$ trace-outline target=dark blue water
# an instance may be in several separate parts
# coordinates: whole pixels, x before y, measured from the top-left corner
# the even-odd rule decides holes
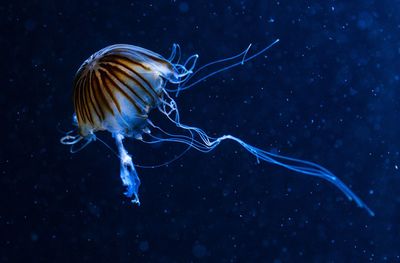
[[[0,262],[142,262],[400,262],[400,162],[399,158],[400,106],[398,101],[400,81],[400,3],[396,1],[259,1],[121,1],[81,1],[69,3],[50,1],[1,2],[0,6],[1,46],[1,91],[0,204]],[[236,144],[226,142],[209,154],[191,151],[170,166],[154,169],[138,169],[142,182],[140,192],[142,205],[137,207],[124,197],[119,177],[119,160],[103,145],[96,141],[77,154],[70,154],[68,148],[58,142],[63,132],[72,128],[72,80],[80,64],[92,53],[110,44],[121,43],[139,45],[168,57],[173,43],[181,44],[183,58],[198,52],[200,66],[215,59],[237,54],[253,42],[253,53],[278,38],[281,42],[262,56],[242,66],[220,74],[182,93],[178,98],[182,122],[201,127],[211,135],[232,134],[260,148],[319,163],[333,172],[354,190],[377,214],[374,218],[345,198],[342,193],[325,181],[299,174],[265,163],[260,163]],[[125,142],[136,163],[149,164],[161,163],[182,150],[182,146],[170,144],[154,147],[131,140]],[[112,143],[107,133],[100,133],[101,138]]]

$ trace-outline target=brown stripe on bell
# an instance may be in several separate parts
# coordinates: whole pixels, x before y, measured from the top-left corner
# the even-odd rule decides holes
[[[100,130],[107,130],[113,133],[119,133],[130,136],[140,134],[145,126],[146,120],[150,111],[158,106],[164,94],[165,79],[176,73],[172,64],[161,56],[155,53],[139,47],[130,45],[114,45],[105,48],[94,54],[82,64],[75,77],[73,100],[79,128],[79,132],[83,137]]]

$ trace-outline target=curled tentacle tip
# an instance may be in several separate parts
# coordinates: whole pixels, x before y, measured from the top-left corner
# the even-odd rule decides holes
[[[359,208],[366,210],[367,213],[372,217],[376,216],[375,215],[375,212],[371,209],[365,204],[363,203],[359,203],[361,204],[357,204]]]
[[[370,216],[373,217],[375,216],[375,212],[370,209],[370,208],[365,206],[365,207],[362,208],[366,209]]]
[[[375,213],[373,211],[369,211],[369,213],[371,217],[375,217]]]
[[[132,191],[127,190],[129,191],[124,192],[124,195],[128,197],[128,198],[132,198],[132,197],[134,198],[130,201],[134,204],[138,204],[136,205],[140,206],[140,201],[138,195]]]
[[[139,197],[135,197],[135,199],[131,200],[132,203],[137,205],[140,206],[140,202],[138,198]]]

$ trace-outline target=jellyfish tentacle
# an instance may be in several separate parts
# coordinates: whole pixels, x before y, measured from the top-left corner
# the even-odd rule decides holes
[[[191,70],[185,71],[192,74],[186,76],[185,74],[186,78],[177,82],[172,82],[180,85],[175,89],[167,89],[167,91],[176,92],[176,96],[178,96],[180,91],[183,91],[190,88],[199,83],[219,73],[244,64],[245,63],[264,53],[265,52],[281,40],[277,39],[270,44],[256,53],[246,58],[247,55],[252,45],[250,44],[245,50],[238,54],[231,57],[220,59],[206,64],[201,67],[194,72],[192,72],[195,62],[192,66]],[[192,78],[205,69],[210,67],[210,66],[238,59],[238,57],[242,59],[239,61],[216,70],[209,73],[195,81],[189,84],[188,83]],[[176,68],[185,68],[187,63],[183,64],[185,65],[175,64]],[[197,57],[195,58],[196,62],[197,61]],[[196,56],[198,55],[194,55],[192,56]],[[190,57],[188,60],[192,58]]]
[[[181,80],[177,83],[179,84],[177,88],[175,89],[167,89],[167,91],[174,92],[176,91],[177,96],[181,90],[185,90],[196,84],[204,80],[209,77],[218,73],[219,72],[213,72],[206,76],[204,76],[202,80],[199,80],[189,86],[185,86],[190,79],[191,79],[204,69],[205,69],[213,65],[214,65],[226,62],[240,57],[244,57],[247,52],[248,52],[249,48],[252,45],[248,45],[250,46],[245,50],[238,54],[231,57],[220,59],[217,60],[206,64],[202,66],[194,72],[188,76],[183,80]],[[182,65],[174,65],[178,67],[182,67]],[[242,65],[243,63],[243,58],[242,60]]]
[[[304,174],[318,177],[326,180],[331,183],[344,193],[350,201],[354,201],[359,207],[364,209],[372,216],[374,216],[374,212],[347,186],[337,177],[325,168],[317,164],[299,159],[274,154],[250,145],[244,142],[236,137],[230,135],[226,135],[219,138],[222,140],[228,139],[236,141],[248,151],[259,159],[278,165],[290,170]],[[289,160],[292,164],[284,162]]]
[[[126,150],[123,144],[124,135],[118,133],[114,135],[119,153],[120,163],[120,177],[124,186],[126,187],[126,191],[124,194],[129,198],[135,197],[132,200],[133,203],[140,205],[139,197],[138,195],[138,191],[140,184],[140,180],[137,173],[131,157]]]
[[[65,145],[69,145],[71,146],[70,151],[72,153],[76,153],[83,149],[84,148],[91,142],[95,140],[96,140],[96,136],[94,134],[90,134],[84,137],[79,134],[73,135],[70,134],[75,131],[73,129],[72,131],[65,133],[67,134],[60,139],[60,143]]]
[[[169,56],[168,61],[173,62],[174,58],[175,60],[176,54],[178,54],[178,58],[177,63],[179,63],[180,55],[180,48],[179,44],[174,43],[172,46],[172,49],[170,57]]]
[[[206,153],[211,151],[217,147],[223,140],[232,140],[237,142],[245,149],[252,154],[259,160],[262,160],[285,168],[296,172],[321,178],[326,180],[331,183],[344,193],[349,200],[355,202],[359,207],[364,209],[372,216],[374,216],[374,212],[348,187],[337,177],[323,167],[311,162],[279,155],[271,153],[248,144],[238,138],[231,135],[224,135],[213,140],[200,129],[196,128],[194,131],[199,134],[200,140],[190,140],[190,137],[181,135],[172,135],[172,137],[163,138],[151,135],[152,141],[144,141],[147,143],[174,142],[185,144],[201,152]],[[285,163],[284,160],[289,160],[294,164]],[[182,127],[188,128],[189,126],[178,125]],[[171,136],[168,132],[163,134]]]
[[[70,153],[76,153],[82,150],[83,149],[93,141],[97,138],[94,135],[92,136],[81,137],[83,138],[83,143],[79,144],[78,143],[71,145]]]
[[[176,79],[177,80],[171,79],[169,79],[170,82],[174,84],[179,84],[186,81],[192,74],[194,69],[196,65],[197,60],[199,56],[195,54],[189,57],[184,64],[175,63],[173,65],[177,74]],[[179,87],[176,89],[179,90]]]
[[[83,137],[81,136],[77,136],[66,134],[68,135],[66,135],[60,139],[60,143],[66,145],[72,145],[77,143],[83,139]]]
[[[146,169],[150,169],[159,168],[165,166],[167,166],[174,162],[178,160],[188,152],[192,147],[190,145],[186,145],[188,146],[180,153],[171,159],[166,161],[162,163],[152,165],[148,165],[140,164],[135,163],[135,167]],[[154,142],[149,142],[143,139],[143,138],[139,140],[143,141],[142,142],[151,144]]]
[[[135,163],[135,167],[144,168],[157,168],[161,167],[166,166],[174,162],[179,159],[186,154],[186,152],[190,150],[192,148],[191,145],[187,145],[187,147],[181,152],[177,155],[175,156],[171,159],[160,164],[148,165],[139,164]],[[148,119],[147,121],[150,126],[157,129],[161,130],[164,134],[166,132],[159,127],[155,125],[152,121]],[[146,141],[143,137],[139,139],[139,140],[145,143],[146,143],[152,144],[156,142],[151,141]],[[194,137],[193,132],[189,131],[187,132],[189,132],[191,136],[185,136],[185,138],[189,138],[194,141]],[[145,134],[149,135],[151,138],[151,133],[149,132]],[[175,135],[178,136],[180,135]]]
[[[234,136],[230,135],[225,135],[215,138],[207,135],[202,129],[182,124],[179,115],[179,111],[175,102],[168,94],[166,98],[170,101],[163,101],[163,105],[159,107],[159,110],[173,123],[178,127],[197,135],[198,139],[189,136],[172,134],[157,126],[150,122],[153,128],[157,129],[167,136],[165,139],[151,134],[152,143],[165,142],[175,142],[182,143],[202,152],[208,152],[214,149],[224,140],[231,140],[236,142],[239,144],[250,153],[256,157],[258,162],[261,160],[274,164],[299,173],[321,178],[331,183],[344,193],[349,200],[355,202],[359,207],[364,209],[372,216],[374,216],[374,212],[347,186],[337,177],[325,168],[312,162],[290,157],[284,156],[266,151],[253,146]]]

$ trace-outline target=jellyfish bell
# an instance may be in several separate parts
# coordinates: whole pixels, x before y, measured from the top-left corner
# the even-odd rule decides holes
[[[355,201],[358,206],[367,210],[370,215],[374,215],[373,211],[337,177],[323,167],[311,162],[284,156],[266,151],[248,144],[242,140],[231,135],[224,135],[220,137],[212,137],[206,134],[202,129],[186,125],[181,122],[178,107],[176,103],[169,93],[176,92],[176,96],[181,92],[218,73],[240,65],[259,56],[280,40],[276,40],[269,45],[251,56],[247,56],[251,45],[240,54],[208,63],[194,71],[198,55],[192,55],[185,62],[180,63],[180,50],[179,45],[174,44],[169,58],[167,59],[156,53],[138,46],[119,44],[106,47],[90,56],[81,66],[76,73],[73,86],[73,99],[77,129],[77,133],[69,132],[61,139],[61,143],[71,145],[71,151],[75,152],[97,139],[95,133],[99,131],[109,131],[115,139],[120,161],[120,177],[126,189],[125,195],[135,203],[140,204],[138,192],[140,183],[131,155],[126,151],[123,143],[124,137],[132,137],[149,144],[155,144],[165,142],[181,143],[202,152],[209,152],[218,146],[222,141],[229,140],[236,142],[258,159],[266,162],[277,165],[298,173],[321,178],[331,183],[343,192],[349,200]],[[149,114],[153,109],[158,109],[168,120],[185,133],[181,134],[175,134],[158,125],[148,118]],[[157,130],[159,135],[154,135],[150,130]],[[173,88],[165,86],[169,83],[174,84]],[[179,158],[182,154],[169,161],[169,163]],[[210,71],[215,65],[219,68]]]
[[[79,134],[84,137],[102,130],[106,130],[114,134],[122,134],[126,136],[139,136],[146,127],[146,120],[150,111],[158,106],[163,97],[163,90],[167,80],[174,82],[179,81],[180,75],[176,68],[170,62],[154,52],[136,46],[119,44],[107,47],[97,52],[84,62],[76,74],[74,84],[74,107],[77,118]]]

